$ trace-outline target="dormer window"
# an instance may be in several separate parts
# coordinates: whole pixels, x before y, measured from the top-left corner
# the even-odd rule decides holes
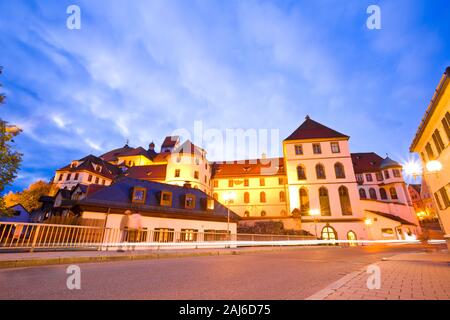
[[[172,193],[168,191],[162,191],[161,198],[160,206],[167,206],[171,207],[172,205]]]
[[[146,188],[140,187],[135,187],[133,188],[132,201],[133,203],[137,203],[144,204],[146,199],[146,192],[147,192]]]
[[[69,166],[72,168],[76,168],[78,166],[78,162],[76,161],[72,161],[71,165]]]
[[[194,209],[195,207],[195,195],[191,194],[186,194],[185,199],[185,208],[188,209]]]

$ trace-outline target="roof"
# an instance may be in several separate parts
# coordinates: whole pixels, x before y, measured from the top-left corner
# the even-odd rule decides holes
[[[228,214],[228,209],[217,201],[210,197],[201,190],[193,188],[189,188],[173,185],[124,177],[120,179],[111,185],[93,194],[78,202],[81,207],[92,207],[113,208],[122,210],[133,209],[138,210],[143,215],[163,215],[168,218],[183,218],[226,221]],[[134,187],[146,188],[147,192],[144,204],[136,205],[131,202],[131,195]],[[167,191],[172,193],[172,207],[160,206],[160,197],[162,191]],[[191,194],[195,196],[195,208],[191,209],[184,208],[184,195]],[[212,199],[214,202],[214,210],[210,211],[206,209],[206,199]],[[240,220],[239,216],[230,210],[230,220],[235,221]]]
[[[115,149],[108,152],[99,157],[106,161],[113,161],[117,160],[117,157],[127,152],[128,152],[129,149],[134,149],[134,148],[129,147],[127,143],[124,147]]]
[[[352,153],[351,156],[355,174],[359,174],[369,172],[375,172],[380,170],[380,166],[383,160],[384,159],[374,152],[370,152],[366,153]]]
[[[425,114],[422,119],[420,123],[417,131],[410,147],[410,152],[415,152],[415,148],[423,133],[435,110],[436,110],[437,104],[443,92],[448,85],[450,78],[450,66],[446,68],[446,69],[434,93],[430,103],[427,108]]]
[[[247,176],[264,176],[285,175],[284,158],[268,158],[266,159],[260,159],[246,160],[227,162],[214,162],[212,165],[212,178],[240,177]]]
[[[417,225],[404,219],[395,215],[378,211],[366,210],[367,211],[374,214],[390,219],[395,221],[399,222],[404,225],[410,225],[415,226]]]
[[[135,166],[134,166],[128,169],[126,173],[124,175],[127,177],[146,180],[165,180],[166,176],[167,165],[166,164],[162,164],[160,165]]]
[[[183,144],[177,147],[173,152],[173,153],[177,154],[189,154],[196,155],[200,156],[204,154],[205,150],[201,148],[192,143],[190,140],[186,140]]]
[[[6,208],[9,210],[15,210],[19,209],[16,207],[19,207],[24,211],[29,214],[30,213],[22,204],[18,203],[9,207]]]
[[[383,169],[391,167],[402,167],[399,163],[393,160],[387,156],[381,163],[380,166],[381,169]]]
[[[308,116],[306,116],[305,120],[290,136],[285,139],[285,141],[294,140],[305,140],[309,139],[330,138],[340,138],[349,139],[349,136],[343,134],[330,128],[323,125],[313,120]]]
[[[88,171],[102,176],[110,179],[114,179],[118,175],[121,173],[121,169],[103,159],[92,155],[87,156],[76,161],[79,163],[77,166],[72,166],[72,163],[64,167],[57,170],[58,171],[66,171],[73,172],[84,171]],[[93,165],[93,164],[101,166],[101,171],[95,171]]]
[[[175,146],[179,141],[180,137],[178,136],[167,136],[164,141],[162,145],[161,144],[161,148],[171,148],[175,147]]]

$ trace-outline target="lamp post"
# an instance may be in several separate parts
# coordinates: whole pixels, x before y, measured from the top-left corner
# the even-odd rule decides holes
[[[317,239],[318,238],[317,231],[317,225],[318,215],[319,217],[321,213],[319,209],[310,209],[309,211],[309,215],[313,217],[315,231],[315,235]]]
[[[227,235],[230,240],[230,213],[229,204],[233,203],[236,198],[236,193],[234,192],[227,192],[223,194],[223,198],[227,207]]]

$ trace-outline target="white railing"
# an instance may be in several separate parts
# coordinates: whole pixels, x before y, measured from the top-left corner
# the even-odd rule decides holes
[[[216,247],[226,247],[233,243],[240,243],[247,246],[254,244],[265,245],[273,245],[279,243],[309,240],[316,239],[313,237],[290,235],[237,234],[228,234],[222,231],[205,233],[189,231],[155,230],[149,230],[145,229],[137,230],[71,225],[0,222],[0,251],[15,250],[55,249],[85,249],[98,250],[112,248],[159,248]]]

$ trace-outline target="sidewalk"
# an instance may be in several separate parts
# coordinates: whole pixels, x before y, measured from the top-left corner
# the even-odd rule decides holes
[[[120,252],[116,251],[60,251],[40,252],[0,253],[0,268],[13,268],[48,265],[80,263],[92,263],[116,261],[151,259],[178,258],[183,257],[232,255],[272,251],[291,250],[298,250],[298,247],[248,247],[246,248],[223,248],[189,249],[151,250],[140,250]],[[302,249],[315,248],[315,246],[304,247]]]
[[[370,275],[367,272],[367,267],[348,275],[333,283],[324,289],[306,299],[309,300],[450,300],[450,255],[448,251],[442,251],[430,253],[414,253],[400,254],[389,258],[375,264],[380,267],[381,275],[381,288],[369,290],[367,287],[367,281]]]

